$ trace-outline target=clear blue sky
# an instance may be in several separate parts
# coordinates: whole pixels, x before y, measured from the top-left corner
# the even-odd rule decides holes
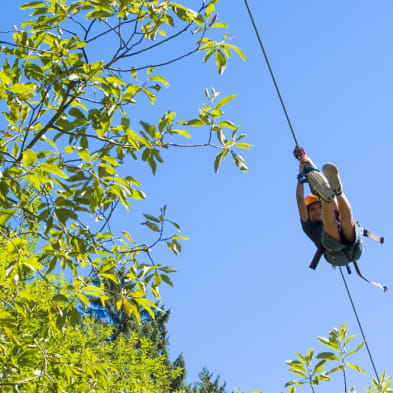
[[[179,271],[173,278],[175,285],[162,290],[165,307],[173,309],[169,325],[170,349],[172,358],[183,352],[187,365],[189,382],[195,381],[204,366],[226,381],[228,392],[238,387],[246,393],[256,389],[269,393],[284,391],[283,384],[291,378],[284,360],[295,358],[294,351],[303,353],[313,346],[317,352],[324,350],[315,338],[344,323],[360,342],[361,335],[339,272],[322,260],[316,272],[307,267],[316,250],[300,229],[294,196],[298,166],[292,155],[294,144],[242,0],[223,1],[217,5],[221,19],[229,24],[234,43],[242,48],[248,59],[245,63],[234,56],[223,76],[217,75],[212,64],[204,65],[198,56],[162,71],[170,81],[170,88],[160,93],[156,107],[151,109],[152,123],[162,111],[175,110],[182,119],[196,117],[197,105],[205,100],[203,92],[206,87],[238,96],[225,110],[226,117],[241,125],[254,149],[243,154],[250,169],[249,174],[238,171],[229,159],[222,165],[219,175],[213,173],[214,152],[206,150],[170,150],[163,154],[165,162],[154,177],[147,171],[130,167],[130,175],[136,173],[149,200],[135,205],[128,218],[121,211],[111,229],[137,231],[141,240],[146,233],[139,226],[142,212],[156,213],[162,205],[168,204],[168,216],[182,226],[183,233],[190,237],[179,259],[158,255],[164,263],[174,265]],[[355,274],[346,277],[378,371],[393,374],[391,360],[393,333],[391,326],[393,282],[391,209],[393,141],[392,125],[393,73],[393,3],[389,0],[377,1],[273,1],[249,0],[291,119],[300,142],[319,167],[329,161],[335,162],[340,169],[346,193],[350,200],[356,217],[366,228],[385,236],[387,242],[382,246],[368,239],[360,265],[364,274],[391,287],[391,292],[384,293],[363,281]],[[374,374],[364,348],[354,360],[370,372],[365,377],[350,373],[348,383],[357,385],[359,391],[368,384]],[[328,383],[317,388],[319,393],[344,390],[337,374],[332,385]],[[17,7],[9,12],[14,17]],[[8,19],[1,24],[8,26]]]

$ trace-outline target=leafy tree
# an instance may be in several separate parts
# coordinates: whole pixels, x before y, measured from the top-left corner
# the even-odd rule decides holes
[[[134,315],[125,313],[115,307],[110,298],[104,306],[100,305],[98,300],[92,298],[93,306],[88,308],[87,315],[90,315],[98,321],[102,321],[111,325],[113,330],[109,340],[116,341],[119,336],[126,337],[134,337],[132,336],[142,337],[151,343],[151,349],[157,357],[164,356],[168,369],[177,370],[178,374],[175,379],[171,382],[171,391],[177,391],[185,387],[186,368],[184,359],[182,353],[177,357],[174,362],[170,362],[169,349],[168,350],[169,342],[167,331],[167,324],[170,314],[170,310],[155,310],[153,319],[147,311],[141,311],[140,316],[141,317],[139,322]],[[107,283],[112,287],[116,285],[111,280]],[[114,290],[107,290],[108,294]],[[137,341],[134,345],[138,346]]]
[[[187,392],[192,393],[226,393],[225,388],[226,384],[225,383],[220,386],[220,376],[213,377],[213,373],[210,372],[207,368],[203,368],[202,372],[199,375],[199,381],[189,386]]]
[[[8,308],[0,308],[0,315],[2,330],[0,337],[0,391],[5,393],[24,392],[94,392],[139,392],[146,391],[160,393],[169,392],[173,382],[184,371],[169,364],[166,354],[157,354],[154,343],[147,338],[134,333],[127,335],[119,335],[114,339],[107,339],[112,336],[112,325],[85,316],[77,327],[67,326],[62,329],[56,329],[56,320],[52,320],[49,308],[54,307],[53,299],[65,303],[70,295],[66,281],[48,274],[47,281],[36,279],[31,282],[24,283],[20,281],[14,287],[11,279],[4,282],[0,292],[2,300],[6,294],[12,302],[8,304]],[[75,308],[77,302],[76,297],[72,303]]]
[[[296,351],[297,360],[287,360],[289,371],[296,375],[297,379],[287,382],[285,386],[288,387],[288,393],[294,393],[297,387],[304,385],[308,385],[313,393],[314,393],[317,385],[323,382],[327,382],[331,380],[332,375],[338,372],[342,373],[344,392],[355,392],[355,386],[349,387],[348,378],[348,371],[353,370],[358,373],[366,374],[366,371],[356,364],[347,360],[348,358],[357,353],[363,346],[365,342],[362,342],[352,349],[349,349],[349,344],[355,336],[348,334],[347,326],[344,323],[341,327],[332,329],[329,333],[329,337],[318,337],[318,340],[330,351],[323,351],[316,355],[311,347],[305,355]],[[372,379],[373,388],[365,390],[370,393],[389,393],[393,392],[390,388],[392,379],[383,372],[381,376],[377,376]]]
[[[250,148],[236,124],[224,118],[223,108],[235,95],[224,97],[214,89],[204,90],[208,104],[202,104],[194,119],[178,120],[174,111],[159,114],[158,119],[142,118],[138,109],[145,99],[154,105],[162,88],[170,85],[160,71],[170,64],[200,53],[204,62],[214,58],[218,72],[223,73],[233,52],[245,58],[240,49],[230,43],[227,31],[218,41],[210,37],[214,31],[227,27],[217,19],[216,0],[202,1],[197,11],[170,1],[146,0],[39,0],[24,4],[21,9],[31,13],[20,26],[1,30],[0,63],[0,103],[2,110],[0,144],[0,357],[1,391],[66,391],[73,392],[126,391],[124,379],[129,375],[130,364],[126,358],[145,366],[151,361],[158,371],[139,371],[149,376],[145,385],[133,386],[133,390],[165,391],[183,371],[169,368],[165,353],[158,356],[156,345],[147,339],[117,332],[116,340],[104,340],[114,332],[107,324],[88,319],[79,312],[80,306],[89,307],[92,296],[126,316],[141,321],[141,312],[147,312],[153,319],[160,300],[159,288],[162,283],[172,284],[169,275],[175,270],[154,260],[151,252],[154,247],[163,246],[177,255],[181,252],[183,236],[179,225],[168,218],[165,205],[158,214],[145,214],[143,223],[156,237],[151,242],[137,241],[137,236],[124,228],[113,234],[110,225],[112,216],[119,205],[129,211],[133,200],[143,200],[145,196],[136,175],[124,172],[131,162],[147,164],[153,173],[173,148],[204,146],[216,150],[214,165],[216,172],[225,156],[230,155],[241,170],[248,170],[237,150]],[[206,141],[195,145],[184,142],[195,127],[206,130]],[[66,281],[50,274],[61,270],[65,272]]]
[[[137,241],[124,228],[119,235],[111,232],[109,224],[115,209],[120,205],[129,210],[132,200],[146,198],[139,181],[132,174],[122,175],[123,167],[133,160],[149,165],[154,174],[162,161],[162,152],[179,145],[186,146],[182,141],[190,136],[189,127],[206,127],[206,143],[202,144],[219,150],[214,163],[216,171],[224,157],[231,152],[235,163],[241,170],[248,170],[237,150],[250,147],[242,139],[238,126],[223,118],[223,106],[232,100],[234,96],[223,97],[213,89],[205,92],[210,104],[203,104],[196,119],[176,120],[172,110],[163,114],[156,123],[150,119],[138,119],[137,108],[143,96],[154,104],[162,87],[168,86],[167,79],[156,71],[200,51],[205,61],[214,56],[219,73],[223,72],[233,51],[243,57],[241,50],[230,43],[226,32],[219,42],[208,37],[209,31],[227,27],[217,20],[216,0],[202,1],[199,10],[192,10],[178,3],[154,0],[87,0],[81,1],[43,0],[26,3],[21,8],[30,12],[30,18],[11,31],[1,30],[0,101],[4,110],[0,143],[0,233],[14,254],[23,254],[25,240],[20,239],[21,234],[33,234],[36,239],[35,257],[10,260],[5,271],[16,280],[22,280],[37,272],[43,276],[56,269],[66,269],[71,277],[72,292],[84,305],[89,305],[89,296],[96,296],[104,303],[109,297],[105,292],[104,279],[120,284],[114,269],[123,269],[129,283],[115,297],[115,306],[139,318],[139,309],[145,309],[152,315],[156,305],[152,298],[159,299],[158,287],[163,282],[169,282],[168,274],[174,270],[155,261],[151,255],[151,248],[162,244],[177,255],[181,250],[181,241],[188,239],[181,235],[179,226],[167,218],[165,206],[157,216],[146,214],[143,224],[158,236],[152,244]],[[59,325],[77,317],[75,308],[52,299],[56,306],[52,309]],[[177,45],[181,36],[192,37],[187,44]],[[174,229],[167,235],[163,233],[168,225]],[[227,137],[224,133],[226,129],[232,134]],[[163,60],[162,52],[169,56]]]
[[[181,370],[179,374],[172,382],[171,387],[171,391],[180,391],[182,392],[187,391],[186,383],[185,381],[186,375],[187,369],[186,371],[186,366],[184,358],[182,354],[180,354],[173,363],[173,366],[175,370]]]

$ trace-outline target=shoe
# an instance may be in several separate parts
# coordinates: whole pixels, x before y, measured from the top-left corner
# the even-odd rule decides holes
[[[331,188],[335,195],[339,195],[343,192],[343,188],[341,180],[338,171],[338,169],[335,164],[331,163],[328,163],[323,166],[323,172],[327,179]]]
[[[308,182],[314,194],[318,195],[324,202],[331,202],[334,198],[334,193],[325,177],[317,170],[312,170],[306,174]]]

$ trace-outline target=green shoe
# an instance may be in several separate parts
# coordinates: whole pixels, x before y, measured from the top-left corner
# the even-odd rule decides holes
[[[324,202],[331,202],[334,198],[334,193],[331,188],[328,182],[322,174],[317,170],[312,170],[306,173],[308,182],[310,186],[314,193],[320,197]]]
[[[338,171],[338,169],[335,164],[331,163],[328,163],[323,166],[323,172],[328,181],[331,188],[335,195],[339,195],[343,192],[343,188],[341,180]]]

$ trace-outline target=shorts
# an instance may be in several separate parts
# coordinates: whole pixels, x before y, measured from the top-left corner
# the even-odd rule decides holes
[[[355,239],[353,243],[349,244],[344,244],[332,238],[324,231],[322,231],[321,240],[322,245],[325,249],[324,254],[326,260],[333,265],[338,266],[343,266],[352,261],[357,261],[361,256],[363,252],[363,243],[362,239],[363,233],[363,229],[358,222],[355,222]]]

